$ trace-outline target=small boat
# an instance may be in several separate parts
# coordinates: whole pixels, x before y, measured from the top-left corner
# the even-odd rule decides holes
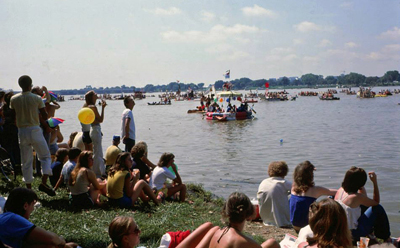
[[[385,94],[376,94],[375,97],[386,97],[389,95]]]
[[[340,98],[338,97],[333,97],[335,96],[329,97],[325,97],[321,96],[320,98],[319,96],[320,100],[340,100]]]
[[[243,111],[241,112],[225,112],[221,113],[217,112],[207,112],[205,115],[207,120],[227,121],[238,120],[252,119],[254,117],[252,113],[252,111]]]
[[[245,99],[240,102],[244,103],[258,103],[258,100],[254,98],[250,98],[252,99]]]
[[[170,100],[169,102],[148,102],[148,105],[171,105],[171,104]]]
[[[191,109],[187,111],[188,114],[193,113],[206,113],[206,111],[199,109]]]

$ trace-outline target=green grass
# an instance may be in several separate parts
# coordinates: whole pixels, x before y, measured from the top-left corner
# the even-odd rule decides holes
[[[193,230],[205,222],[209,221],[216,225],[222,226],[221,217],[220,213],[224,200],[220,198],[214,197],[211,193],[204,190],[201,185],[192,184],[188,185],[188,199],[194,202],[193,204],[173,202],[166,201],[166,203],[157,207],[152,203],[148,204],[140,203],[132,209],[125,209],[113,208],[107,205],[98,208],[79,211],[70,208],[68,202],[68,192],[62,188],[57,190],[57,195],[52,198],[37,190],[40,182],[39,178],[36,177],[32,187],[38,195],[39,199],[41,205],[31,214],[30,221],[37,226],[53,232],[64,237],[69,242],[74,241],[84,248],[99,247],[106,247],[111,241],[108,235],[108,226],[114,217],[121,215],[130,216],[134,217],[142,232],[140,237],[141,241],[141,245],[148,247],[157,247],[163,234],[169,231],[188,230]],[[10,182],[0,181],[0,194],[7,196],[9,191],[16,187],[25,187],[19,175],[16,181]]]

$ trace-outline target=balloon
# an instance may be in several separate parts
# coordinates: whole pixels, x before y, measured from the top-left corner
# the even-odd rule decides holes
[[[215,98],[214,100],[215,104],[217,102],[217,98]]]
[[[223,99],[221,97],[219,101],[222,102],[223,102]]]
[[[230,100],[229,97],[228,99],[227,97],[226,102],[228,102],[229,104]]]
[[[236,100],[236,97],[233,97],[233,100]]]
[[[238,101],[242,101],[242,98],[240,97],[237,98]]]
[[[95,119],[95,115],[93,110],[89,108],[82,108],[78,113],[78,118],[81,123],[85,124],[89,124],[93,123]]]
[[[266,89],[267,88],[269,87],[269,83],[267,81],[265,84]]]

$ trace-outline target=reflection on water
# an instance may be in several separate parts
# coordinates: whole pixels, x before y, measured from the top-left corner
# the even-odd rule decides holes
[[[204,120],[201,114],[187,114],[187,110],[199,105],[199,101],[172,102],[172,106],[148,106],[146,101],[155,101],[154,98],[138,101],[133,111],[137,130],[137,140],[144,140],[148,143],[150,160],[155,164],[163,152],[173,152],[176,156],[176,161],[184,181],[200,183],[217,195],[226,197],[234,190],[242,191],[251,197],[255,197],[258,185],[267,175],[267,167],[270,161],[285,160],[289,166],[289,173],[287,178],[291,179],[294,168],[297,164],[308,159],[316,166],[315,179],[316,185],[339,189],[345,171],[353,165],[376,171],[381,194],[381,203],[387,209],[391,223],[393,236],[400,236],[400,196],[397,191],[400,186],[399,178],[400,148],[400,105],[400,95],[395,95],[384,98],[368,99],[358,99],[354,96],[339,94],[341,101],[321,101],[316,97],[299,97],[296,101],[280,102],[259,102],[253,107],[257,111],[256,120],[217,122]],[[105,111],[105,120],[102,126],[104,151],[111,143],[112,136],[121,132],[121,114],[124,108],[122,101],[109,101]],[[65,138],[71,132],[80,129],[76,114],[83,103],[78,100],[60,103],[62,107],[56,116],[66,120],[61,128]],[[366,185],[368,193],[372,197],[372,183],[368,181]]]

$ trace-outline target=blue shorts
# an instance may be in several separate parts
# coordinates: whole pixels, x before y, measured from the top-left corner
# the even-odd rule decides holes
[[[118,199],[115,199],[109,198],[109,203],[114,206],[116,206],[122,208],[131,208],[133,206],[131,198],[125,195],[124,196]]]

